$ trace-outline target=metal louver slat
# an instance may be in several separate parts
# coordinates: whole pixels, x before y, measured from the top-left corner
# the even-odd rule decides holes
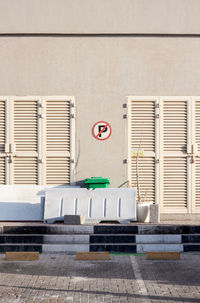
[[[179,208],[186,208],[187,206],[187,158],[185,157],[171,157],[167,158],[168,157],[164,158],[164,188],[163,197],[164,207]]]
[[[52,151],[65,152],[70,151],[70,102],[66,100],[61,101],[57,100],[48,100],[46,103],[46,137],[47,153]]]
[[[5,157],[0,157],[0,184],[4,185],[5,183]]]
[[[200,160],[198,157],[195,162],[196,166],[195,182],[195,206],[199,208],[200,206]]]
[[[195,160],[195,207],[200,208],[200,159],[198,156]],[[195,143],[197,144],[198,150],[198,155],[200,152],[200,101],[195,101]]]
[[[4,152],[5,150],[5,101],[0,101],[0,152]]]
[[[149,151],[154,152],[155,150],[155,102],[153,101],[133,101],[131,104],[131,145],[132,149],[136,150],[139,148],[145,151]]]
[[[18,158],[14,158],[14,168],[15,166],[14,173],[14,184],[37,184],[38,182],[38,162],[36,157],[16,157]]]
[[[151,158],[149,157],[147,158],[144,157],[139,159],[139,180],[141,196],[141,201],[143,202],[147,201],[148,202],[154,202],[155,200],[155,161],[153,157]],[[132,172],[131,176],[132,184],[133,187],[137,187],[136,170],[136,158],[132,158],[132,162],[131,169]]]
[[[18,152],[24,151],[22,152],[30,151],[28,152],[33,152],[33,151],[37,152],[38,148],[38,125],[37,121],[38,117],[38,112],[37,101],[27,100],[17,100],[19,101],[14,101],[14,141],[16,145],[16,151]]]
[[[186,154],[187,148],[187,102],[185,101],[164,101],[163,108],[163,117],[164,139],[164,151],[177,152],[185,152]]]
[[[69,157],[47,157],[46,168],[47,166],[46,176],[47,180],[47,184],[70,184],[70,161]]]
[[[198,150],[200,153],[200,101],[196,101],[195,104],[195,130],[196,138],[196,142],[198,146]]]

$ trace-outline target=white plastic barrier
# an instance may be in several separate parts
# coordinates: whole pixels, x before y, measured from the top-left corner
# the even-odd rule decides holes
[[[26,185],[0,185],[0,221],[44,221],[44,202],[45,192],[48,188],[52,188],[52,186],[27,185]],[[53,187],[56,188],[61,188],[59,187]]]
[[[50,189],[46,191],[45,200],[45,209],[44,218],[48,223],[52,223],[60,219],[63,219],[64,215],[84,215],[87,222],[111,221],[118,221],[122,223],[128,222],[131,220],[136,222],[136,189],[132,188],[118,188],[102,189],[88,190],[84,188],[74,189],[63,189]]]

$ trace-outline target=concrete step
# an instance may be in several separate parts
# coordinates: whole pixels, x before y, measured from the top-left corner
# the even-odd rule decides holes
[[[135,243],[136,241],[136,236],[134,235],[129,235],[123,234],[119,235],[114,234],[116,235],[90,235],[90,243]]]
[[[200,225],[160,225],[140,224],[142,225],[138,225],[138,234],[147,234],[145,235],[152,234],[171,234],[169,235],[176,234],[200,234]]]
[[[8,251],[12,252],[31,252],[36,251],[42,253],[42,245],[34,244],[30,244],[26,243],[28,244],[0,244],[0,253],[4,253]]]
[[[193,251],[200,251],[200,226],[188,225],[153,225],[149,224],[109,225],[58,225],[42,225],[44,224],[26,225],[8,224],[4,226],[0,226],[0,252],[13,251],[19,251],[60,252],[74,252],[101,251],[139,253],[162,251],[182,252]]]
[[[164,225],[142,224],[138,225],[134,224],[124,225],[67,225],[60,224],[54,225],[47,224],[30,225],[15,225],[6,225],[0,226],[0,234],[62,234],[91,234],[98,235],[96,234],[113,235],[118,234],[141,235],[147,234],[152,235],[177,234],[200,234],[200,225]]]
[[[136,225],[102,225],[97,225],[99,226],[94,226],[94,234],[138,234],[138,226]]]
[[[137,244],[137,253],[155,252],[183,252],[183,245],[181,244],[159,244],[154,243],[150,244]]]
[[[188,244],[184,244],[183,247],[183,251],[186,252],[196,251],[200,251],[200,243],[186,243]]]
[[[3,228],[1,230],[1,234],[34,234],[46,234],[47,230],[47,227],[45,225],[35,226],[21,226],[15,225],[17,226],[10,225],[12,226],[3,226]]]
[[[74,234],[70,235],[44,235],[43,238],[43,243],[46,244],[71,244],[69,243],[78,244],[82,244],[84,243],[89,244],[90,240],[90,237],[91,236],[82,234],[83,235],[77,235]]]
[[[0,230],[0,234],[93,234],[94,232],[94,226],[90,225],[45,225],[39,224],[41,225],[23,225],[25,226],[17,225],[8,225],[2,226]]]
[[[112,243],[114,244],[90,244],[90,252],[101,251],[118,252],[135,253],[136,253],[136,244],[125,243],[121,244],[116,244]]]
[[[89,244],[73,244],[75,243],[67,244],[44,244],[40,245],[29,243],[25,243],[27,244],[0,244],[0,253],[4,253],[8,251],[11,252],[27,252],[36,251],[40,253],[49,253],[53,252],[57,253],[84,252],[89,252]]]
[[[182,243],[200,243],[200,235],[197,235],[192,234],[188,235],[182,235]]]
[[[44,242],[43,237],[44,239],[43,235],[37,235],[27,234],[29,235],[21,234],[3,234],[5,235],[0,235],[0,243],[6,243],[4,244],[13,243],[29,243],[42,244]]]
[[[182,235],[173,235],[175,234],[170,235],[166,234],[162,235],[154,235],[150,234],[152,235],[136,235],[136,243],[139,244],[181,244],[182,242]]]
[[[88,252],[103,251],[116,252],[135,253],[158,252],[183,252],[196,251],[200,251],[200,244],[192,244],[190,243],[185,245],[181,244],[139,244],[129,244],[131,243],[116,244],[112,243],[108,244],[84,244],[86,243],[78,244],[73,243],[69,244],[44,244],[40,245],[34,244],[26,244],[0,244],[0,253],[4,253],[8,251],[23,252],[37,251],[41,253],[59,253],[82,252]]]
[[[43,244],[42,247],[42,252],[45,253],[56,253],[79,252],[88,252],[90,251],[90,247],[89,244],[83,244],[85,243],[79,244],[81,243],[77,244],[72,243],[70,244]]]

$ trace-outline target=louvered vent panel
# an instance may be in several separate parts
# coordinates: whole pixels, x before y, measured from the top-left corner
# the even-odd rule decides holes
[[[37,125],[37,120],[38,116],[37,107],[37,101],[32,101],[26,100],[28,101],[15,101],[14,104],[14,139],[16,146],[16,151],[37,151],[37,130],[38,132]]]
[[[155,102],[153,101],[132,101],[131,106],[131,148],[135,150],[139,148],[145,151],[149,151],[154,152],[155,150]]]
[[[60,101],[54,100],[56,101],[47,101],[46,106],[46,131],[47,137],[46,141],[47,147],[47,152],[49,151],[53,152],[54,151],[64,151],[62,152],[70,151],[70,102],[68,101]]]
[[[187,158],[185,157],[172,157],[168,158],[164,158],[164,191],[163,195],[164,207],[179,208],[183,208],[187,207]]]
[[[68,157],[47,157],[46,167],[46,183],[49,184],[70,184],[70,158]]]
[[[14,184],[36,184],[37,186],[38,180],[37,178],[38,174],[38,170],[37,165],[38,167],[37,158],[33,157],[19,157],[15,158],[14,159]]]
[[[195,104],[195,122],[196,138],[196,142],[198,145],[198,150],[200,153],[200,101],[196,101]]]
[[[151,202],[155,202],[155,171],[154,158],[148,158],[142,157],[144,158],[139,158],[139,166],[138,164],[140,190],[141,194],[142,201]],[[136,158],[132,158],[132,165],[131,169],[132,173],[131,179],[132,181],[130,186],[137,187],[136,168]]]
[[[0,157],[0,184],[4,185],[5,183],[5,158],[4,157]]]
[[[166,101],[163,105],[163,109],[164,131],[164,151],[177,151],[186,152],[187,148],[187,102],[185,101]]]
[[[0,152],[4,152],[5,150],[5,101],[0,101]]]
[[[196,207],[200,207],[200,159],[198,158],[196,158],[195,161],[196,168],[196,172],[195,179],[196,177],[195,184],[195,197],[196,195],[195,199],[196,197],[195,201],[195,205]]]

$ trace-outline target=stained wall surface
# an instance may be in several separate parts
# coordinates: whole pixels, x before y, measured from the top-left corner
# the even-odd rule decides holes
[[[110,177],[112,181],[111,186],[117,187],[127,181],[127,165],[122,162],[127,158],[126,125],[127,121],[123,117],[126,111],[123,106],[127,101],[127,96],[132,95],[200,95],[199,81],[200,77],[200,58],[199,54],[200,42],[199,37],[178,37],[154,36],[148,37],[136,36],[71,36],[22,36],[0,36],[0,43],[0,95],[60,95],[75,96],[77,113],[76,124],[76,151],[78,162],[76,170],[76,180],[80,181],[87,177],[96,176]],[[112,125],[113,133],[109,140],[101,142],[93,138],[91,133],[93,124],[101,119],[107,121]]]
[[[127,112],[123,106],[127,101],[127,96],[132,95],[148,96],[153,95],[200,95],[199,81],[200,77],[200,58],[199,54],[200,44],[200,25],[199,18],[200,0],[58,0],[0,0],[0,95],[43,95],[47,96],[56,95],[75,96],[77,113],[76,120],[76,182],[92,176],[102,176],[111,178],[111,186],[117,187],[127,182],[127,164],[123,163],[127,156],[127,121],[122,116]],[[109,140],[101,142],[95,139],[91,134],[93,124],[100,120],[105,120],[111,124],[113,131]]]
[[[71,34],[75,33],[82,34],[93,33],[97,34],[114,33],[122,34],[126,33],[131,34],[145,33],[154,34],[200,34],[200,25],[199,18],[200,4],[199,0],[58,0],[0,0],[0,33],[60,33]]]

